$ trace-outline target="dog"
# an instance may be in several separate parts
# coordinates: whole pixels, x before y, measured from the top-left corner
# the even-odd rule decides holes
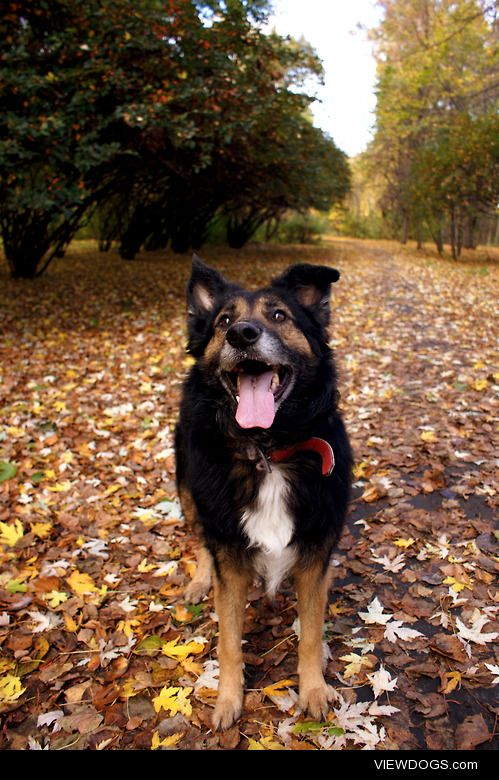
[[[289,267],[265,288],[250,292],[233,283],[194,254],[187,290],[188,320],[188,351],[195,361],[184,384],[175,435],[177,488],[184,515],[200,535],[197,571],[185,594],[186,602],[197,603],[208,592],[213,577],[215,606],[219,621],[219,690],[212,720],[215,729],[227,729],[240,717],[243,700],[242,634],[248,586],[260,574],[271,596],[287,575],[293,576],[297,592],[300,635],[298,650],[299,706],[317,720],[326,716],[334,690],[324,682],[322,636],[330,573],[330,555],[340,536],[350,497],[352,456],[348,436],[337,406],[336,372],[327,334],[330,318],[330,290],[340,273],[329,266],[300,264]]]

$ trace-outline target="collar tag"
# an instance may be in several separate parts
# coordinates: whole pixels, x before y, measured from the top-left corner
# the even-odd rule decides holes
[[[271,462],[281,462],[286,460],[297,452],[310,450],[315,452],[321,456],[322,464],[322,476],[330,476],[334,468],[335,464],[334,452],[330,444],[325,440],[317,437],[313,437],[305,441],[289,447],[270,452],[268,456]]]

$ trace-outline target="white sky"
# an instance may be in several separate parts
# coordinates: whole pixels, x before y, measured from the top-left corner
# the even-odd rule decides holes
[[[338,147],[352,157],[364,149],[370,139],[374,119],[375,97],[374,92],[375,66],[366,32],[357,30],[358,23],[367,28],[375,26],[379,20],[381,13],[374,0],[274,0],[275,13],[270,22],[278,33],[298,38],[302,36],[313,46],[323,63],[325,71],[325,85],[318,93],[322,103],[316,101],[312,106],[315,124],[331,135]]]

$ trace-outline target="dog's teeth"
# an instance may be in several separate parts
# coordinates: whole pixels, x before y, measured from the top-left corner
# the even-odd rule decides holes
[[[278,374],[277,372],[273,374],[271,385],[271,389],[272,391],[276,390],[280,383]]]
[[[238,395],[236,395],[236,400],[238,404],[240,400],[240,396]]]

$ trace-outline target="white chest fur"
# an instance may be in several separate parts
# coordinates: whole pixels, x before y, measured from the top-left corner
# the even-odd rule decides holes
[[[274,594],[280,583],[295,561],[296,553],[294,546],[289,544],[293,535],[294,523],[288,507],[289,485],[281,469],[274,464],[270,473],[266,474],[262,482],[255,502],[250,509],[245,510],[242,517],[242,526],[250,541],[250,547],[258,549],[254,560],[257,571],[265,580],[268,593]]]

